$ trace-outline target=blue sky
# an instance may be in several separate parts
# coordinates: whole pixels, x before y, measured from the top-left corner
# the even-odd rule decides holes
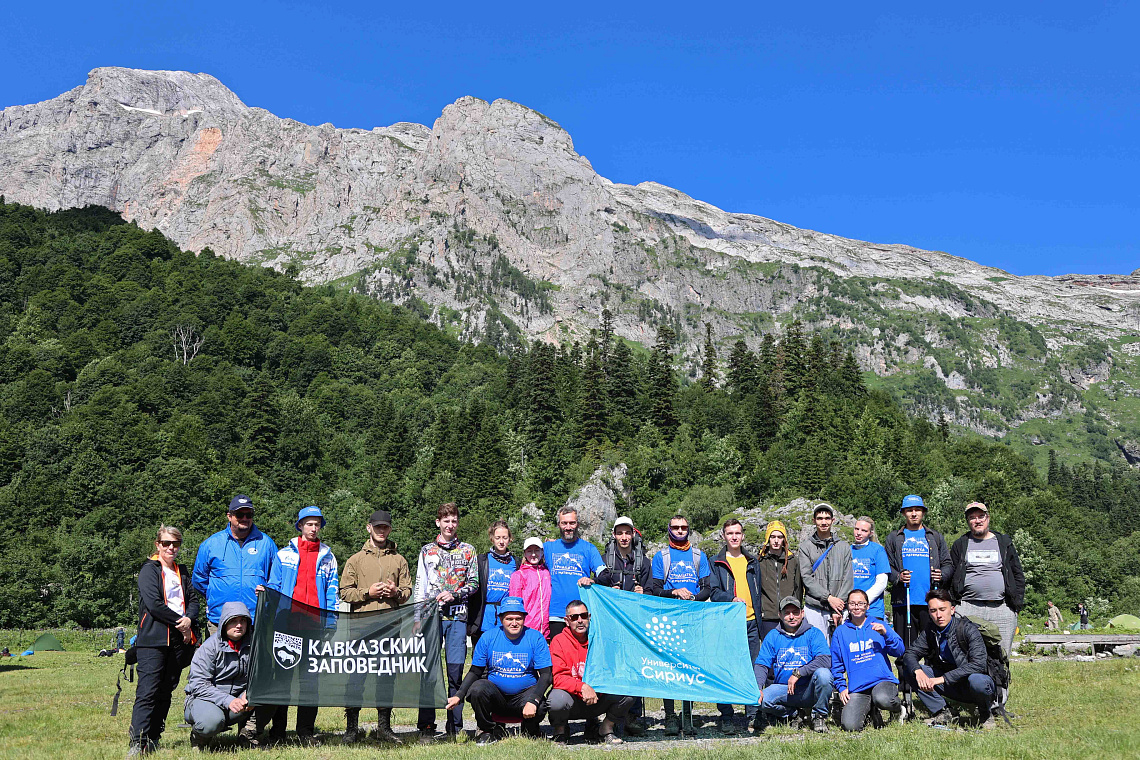
[[[407,120],[431,125],[444,106],[464,95],[516,100],[560,122],[600,173],[617,182],[658,181],[731,211],[754,213],[806,228],[877,242],[897,242],[948,252],[1020,274],[1127,273],[1140,266],[1140,57],[1135,54],[1140,17],[1137,3],[961,3],[941,14],[927,4],[790,4],[449,3],[8,3],[0,12],[0,106],[42,101],[83,83],[90,68],[106,65],[203,71],[217,76],[247,103],[309,123],[369,128]]]

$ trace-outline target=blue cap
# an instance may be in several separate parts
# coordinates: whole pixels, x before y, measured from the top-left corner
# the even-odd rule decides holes
[[[911,507],[920,507],[926,509],[923,499],[920,496],[911,494],[904,497],[900,511],[904,510]]]
[[[326,521],[319,507],[315,506],[307,506],[300,511],[295,525],[299,530],[301,522],[310,517],[319,517],[321,520],[321,527],[325,527]]]
[[[244,508],[247,509],[253,509],[252,500],[246,495],[239,494],[234,497],[229,504],[228,509],[229,512],[234,512]]]
[[[522,598],[515,596],[507,596],[502,599],[499,605],[498,613],[500,618],[504,615],[510,613],[515,613],[526,614],[526,609]]]

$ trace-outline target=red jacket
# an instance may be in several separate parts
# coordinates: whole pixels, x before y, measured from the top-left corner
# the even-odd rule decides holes
[[[560,689],[578,698],[582,697],[583,677],[588,651],[588,642],[584,644],[579,642],[568,627],[552,639],[550,646],[553,668],[553,688]]]

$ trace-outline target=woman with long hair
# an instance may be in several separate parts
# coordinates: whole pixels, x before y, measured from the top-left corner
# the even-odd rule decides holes
[[[138,575],[139,607],[139,624],[134,646],[137,657],[138,679],[130,729],[129,758],[155,751],[164,728],[173,692],[179,682],[182,670],[189,665],[199,638],[196,628],[199,609],[199,598],[192,586],[190,574],[186,567],[175,562],[182,543],[182,533],[176,528],[164,525],[157,530],[154,553],[145,561]]]

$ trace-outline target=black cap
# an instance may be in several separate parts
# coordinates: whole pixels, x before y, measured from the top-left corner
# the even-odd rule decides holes
[[[389,511],[383,510],[376,510],[371,516],[369,523],[371,525],[386,525],[391,526],[391,515]]]

